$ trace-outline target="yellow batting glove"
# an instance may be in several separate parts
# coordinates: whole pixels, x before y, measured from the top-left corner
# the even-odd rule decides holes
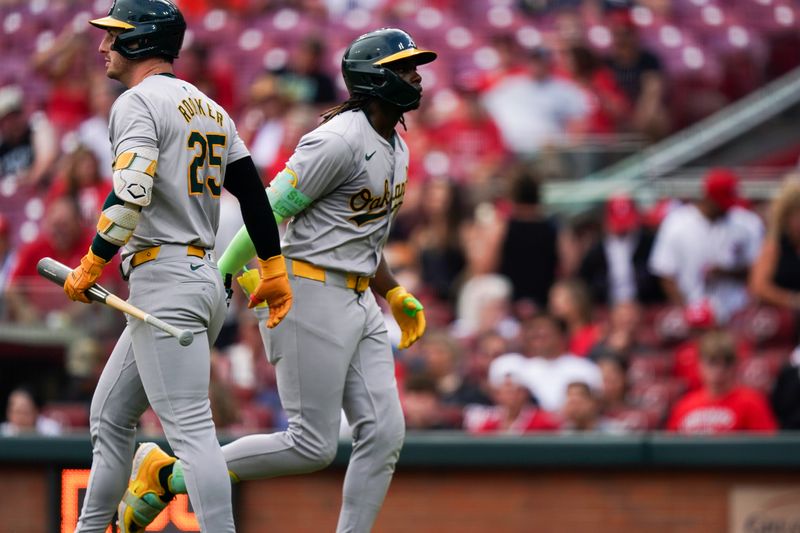
[[[422,304],[402,286],[397,286],[389,291],[386,295],[386,299],[390,306],[392,313],[400,328],[402,333],[400,342],[397,348],[406,349],[419,339],[424,334],[426,327],[426,322]]]
[[[107,261],[95,255],[90,249],[82,259],[80,263],[67,277],[64,284],[64,290],[68,297],[75,301],[80,301],[84,303],[91,303],[85,293],[96,281],[100,276]]]
[[[270,314],[267,324],[267,328],[275,328],[286,315],[292,306],[292,292],[288,277],[284,258],[281,254],[265,260],[258,258],[260,278],[259,282],[250,295],[250,300],[247,308],[251,309],[266,301],[270,310]]]

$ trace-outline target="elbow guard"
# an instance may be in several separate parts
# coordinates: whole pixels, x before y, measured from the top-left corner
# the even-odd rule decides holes
[[[111,205],[102,212],[96,228],[99,236],[110,243],[119,247],[125,245],[131,237],[138,222],[140,214],[140,208],[139,206],[126,203],[122,205],[118,204]]]
[[[293,216],[307,208],[313,202],[310,198],[296,189],[298,179],[294,171],[286,167],[272,181],[267,189],[267,193],[270,204],[277,220],[279,221]]]
[[[113,182],[115,195],[123,201],[142,207],[149,205],[157,166],[158,150],[150,147],[140,147],[133,150],[124,152],[117,157],[114,165]]]

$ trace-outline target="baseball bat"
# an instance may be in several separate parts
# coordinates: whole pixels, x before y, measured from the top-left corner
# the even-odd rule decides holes
[[[109,306],[155,327],[178,339],[181,346],[189,346],[193,340],[193,333],[187,329],[182,330],[163,321],[151,315],[113,294],[98,284],[94,284],[84,292],[89,299]],[[47,279],[63,287],[66,279],[72,269],[48,256],[39,260],[37,267],[38,273]]]

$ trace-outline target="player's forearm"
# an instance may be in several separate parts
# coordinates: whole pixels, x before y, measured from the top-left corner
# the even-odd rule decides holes
[[[387,263],[384,255],[382,254],[376,273],[370,284],[371,288],[381,296],[385,298],[388,292],[399,285]]]

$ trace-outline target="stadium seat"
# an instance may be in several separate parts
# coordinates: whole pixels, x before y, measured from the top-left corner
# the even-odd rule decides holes
[[[89,422],[89,407],[86,403],[78,402],[53,402],[45,405],[42,409],[42,414],[47,417],[55,420],[61,424],[64,429],[84,429],[88,428]]]

